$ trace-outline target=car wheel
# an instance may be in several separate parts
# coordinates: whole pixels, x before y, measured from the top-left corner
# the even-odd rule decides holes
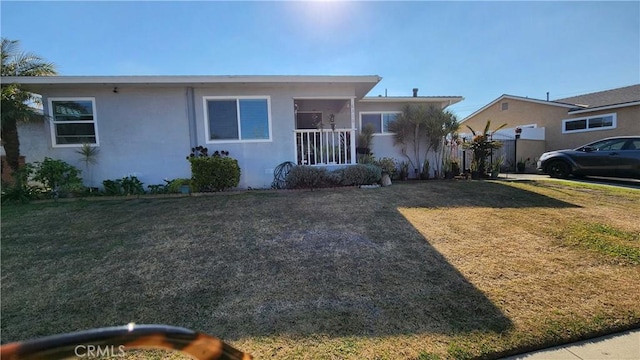
[[[547,167],[546,171],[551,177],[558,178],[567,178],[571,173],[569,165],[565,161],[557,160],[550,163]]]

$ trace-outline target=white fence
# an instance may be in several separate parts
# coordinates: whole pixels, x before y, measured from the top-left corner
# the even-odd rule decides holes
[[[295,130],[295,142],[297,165],[323,165],[346,164],[352,164],[356,162],[354,137],[355,135],[355,129],[337,129],[333,130],[329,129],[318,130],[312,129],[306,130]]]

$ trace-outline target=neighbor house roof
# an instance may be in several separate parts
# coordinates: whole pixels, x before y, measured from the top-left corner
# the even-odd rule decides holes
[[[634,85],[597,92],[565,98],[555,100],[555,101],[574,104],[584,108],[595,108],[640,101],[640,84]]]
[[[503,100],[508,99],[523,101],[542,104],[552,106],[565,107],[563,108],[571,109],[576,108],[576,105],[559,101],[557,100],[553,101],[549,101],[538,99],[517,96],[513,95],[504,94],[499,97],[483,107],[476,111],[471,114],[460,122],[464,122],[469,119],[480,113],[486,109]]]
[[[283,84],[287,83],[312,84],[353,83],[356,88],[356,96],[360,98],[364,97],[382,78],[376,75],[350,76],[304,75],[193,75],[184,76],[177,76],[54,76],[32,77],[2,77],[2,83],[18,83],[24,85],[31,91],[36,92],[48,87],[71,87],[80,85],[87,86],[125,86],[129,85],[146,86],[166,86],[170,85],[187,86],[202,86],[225,83],[248,84]]]

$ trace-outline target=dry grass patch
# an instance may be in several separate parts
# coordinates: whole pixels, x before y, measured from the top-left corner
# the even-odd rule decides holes
[[[2,342],[69,331],[129,323],[165,323],[211,333],[258,357],[303,358],[434,359],[492,357],[640,325],[640,293],[635,285],[639,267],[634,259],[640,223],[627,221],[640,211],[640,192],[576,187],[551,182],[514,184],[468,181],[406,183],[373,190],[335,189],[310,192],[259,192],[203,197],[36,204],[3,208],[2,235]],[[597,245],[588,245],[573,238],[599,239]],[[133,356],[163,358],[159,353],[142,353]]]

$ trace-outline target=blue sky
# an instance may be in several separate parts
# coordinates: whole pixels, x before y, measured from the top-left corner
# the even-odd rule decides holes
[[[332,75],[380,75],[384,80],[368,95],[410,95],[413,87],[420,87],[420,95],[461,95],[466,100],[451,108],[461,119],[504,93],[544,99],[548,90],[552,99],[640,83],[640,2],[350,2],[330,1],[308,2],[142,2],[34,2],[5,0],[0,3],[2,37],[21,41],[23,50],[32,51],[56,64],[61,75]]]

